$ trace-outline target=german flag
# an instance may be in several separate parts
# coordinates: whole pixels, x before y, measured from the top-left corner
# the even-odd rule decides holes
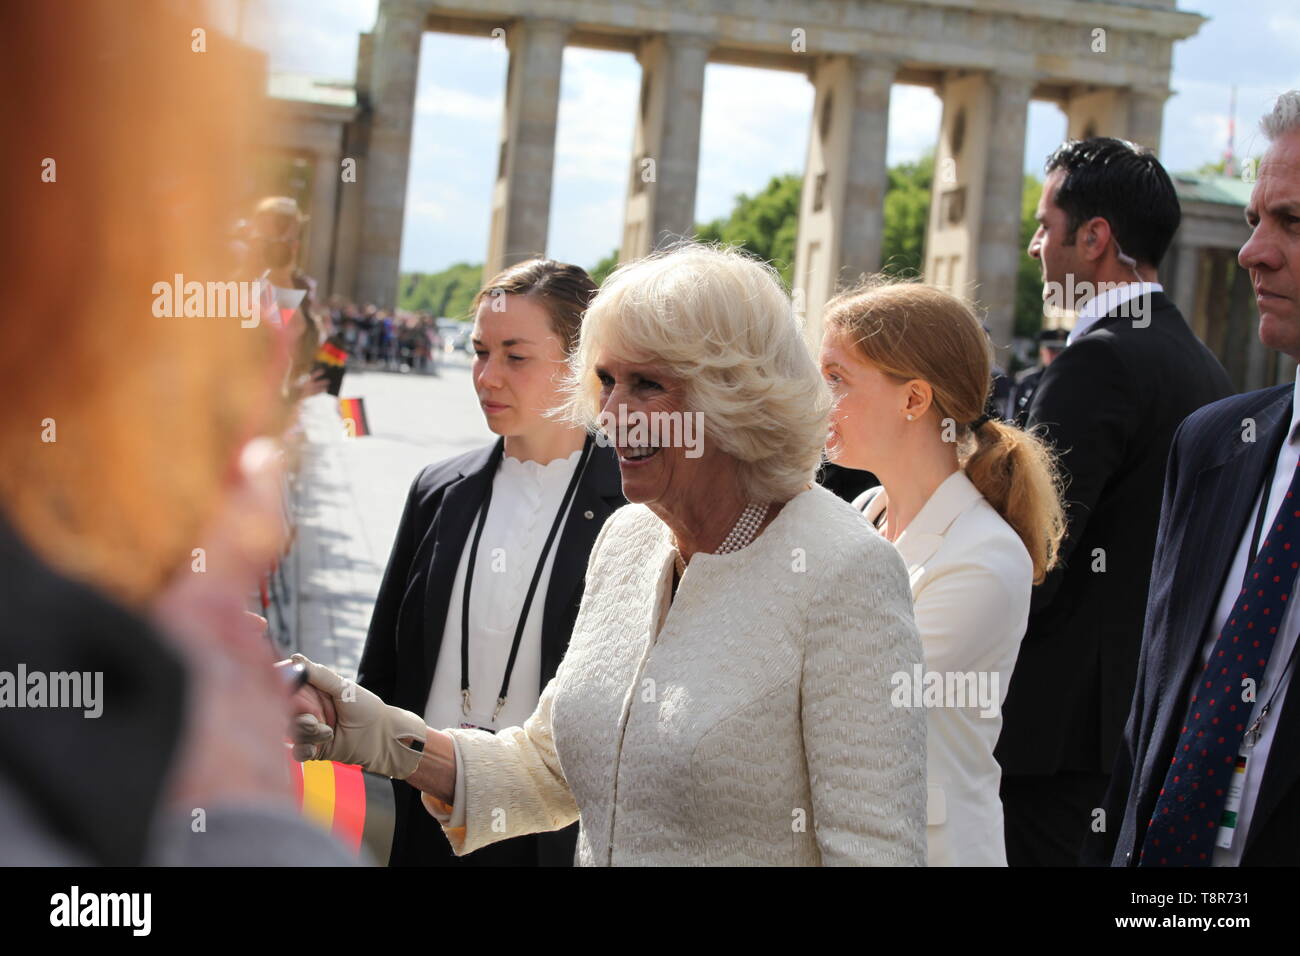
[[[330,831],[352,852],[359,856],[361,845],[365,846],[378,864],[386,865],[390,853],[394,827],[394,799],[391,781],[384,777],[363,771],[360,766],[328,761],[308,761],[301,764],[291,760],[291,778],[302,815]]]
[[[364,407],[363,398],[339,398],[339,413],[352,437],[363,437],[371,434]]]
[[[332,342],[328,341],[321,345],[316,354],[315,360],[320,363],[335,366],[345,366],[348,359],[348,352]]]

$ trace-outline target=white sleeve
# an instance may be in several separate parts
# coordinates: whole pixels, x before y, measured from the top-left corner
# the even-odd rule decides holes
[[[814,829],[824,865],[890,866],[925,865],[927,857],[926,812],[926,719],[922,708],[894,706],[891,701],[891,676],[922,662],[922,649],[913,617],[911,594],[905,566],[894,547],[882,538],[864,554],[840,557],[808,617],[801,688],[803,740],[811,790]]]
[[[552,679],[544,690],[536,710],[521,727],[508,727],[496,735],[475,729],[448,730],[456,747],[457,767],[454,804],[444,823],[441,819],[447,808],[428,793],[421,795],[427,810],[439,819],[456,855],[464,855],[481,847],[519,835],[561,829],[578,819],[578,808],[561,770],[551,734],[551,706],[556,681]]]

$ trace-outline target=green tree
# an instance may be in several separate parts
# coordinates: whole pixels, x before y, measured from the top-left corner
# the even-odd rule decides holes
[[[398,307],[412,311],[428,311],[439,317],[468,318],[471,304],[481,285],[483,269],[482,264],[458,263],[440,272],[431,274],[415,273],[403,273],[399,284]]]
[[[617,266],[619,257],[619,249],[615,248],[608,255],[603,258],[593,267],[589,270],[589,274],[597,286],[603,285],[604,281]]]
[[[1025,177],[1022,198],[1022,217],[1020,233],[1021,247],[1018,266],[1015,302],[1013,335],[1032,338],[1041,330],[1043,317],[1042,276],[1039,263],[1027,254],[1028,245],[1037,229],[1035,214],[1041,196],[1043,183],[1034,175],[1028,173]]]
[[[928,221],[934,162],[933,154],[926,154],[915,162],[905,162],[889,168],[884,204],[884,222],[882,242],[882,272],[897,276],[914,276],[922,274],[924,262],[924,242]]]
[[[696,237],[702,241],[740,246],[773,264],[788,287],[791,283],[803,177],[790,173],[773,177],[765,188],[752,196],[738,194],[731,215],[695,226]]]
[[[729,216],[696,225],[695,235],[700,241],[739,245],[776,266],[788,287],[791,283],[802,183],[798,173],[773,177],[765,189],[753,195],[739,194]],[[884,223],[882,241],[882,272],[898,276],[921,276],[924,264],[924,245],[928,222],[934,167],[934,156],[927,153],[914,162],[905,162],[889,168],[884,204]],[[1022,251],[1018,265],[1015,305],[1014,334],[1034,338],[1042,326],[1041,272],[1038,263]],[[1022,199],[1021,250],[1026,250],[1036,228],[1035,214],[1043,183],[1033,175],[1025,175]],[[618,250],[613,251],[589,271],[598,284],[617,266]]]

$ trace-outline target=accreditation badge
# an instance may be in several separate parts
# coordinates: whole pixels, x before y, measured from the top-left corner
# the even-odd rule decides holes
[[[461,729],[476,729],[495,734],[499,728],[490,713],[484,713],[473,711],[463,712],[461,720],[457,727]]]
[[[1238,816],[1242,800],[1248,755],[1240,752],[1236,760],[1225,804],[1221,817],[1216,842],[1217,847],[1230,850],[1237,828]]]

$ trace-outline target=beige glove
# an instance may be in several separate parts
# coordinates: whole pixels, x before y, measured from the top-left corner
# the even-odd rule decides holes
[[[421,754],[402,742],[400,738],[412,738],[422,744],[426,740],[427,729],[423,719],[412,712],[385,704],[378,696],[341,676],[329,668],[312,662],[302,654],[293,654],[292,660],[303,664],[307,672],[307,682],[332,698],[337,717],[337,727],[333,730],[310,714],[300,714],[295,718],[292,735],[295,742],[294,757],[300,761],[318,759],[361,765],[368,771],[398,779],[407,779],[418,766]]]

